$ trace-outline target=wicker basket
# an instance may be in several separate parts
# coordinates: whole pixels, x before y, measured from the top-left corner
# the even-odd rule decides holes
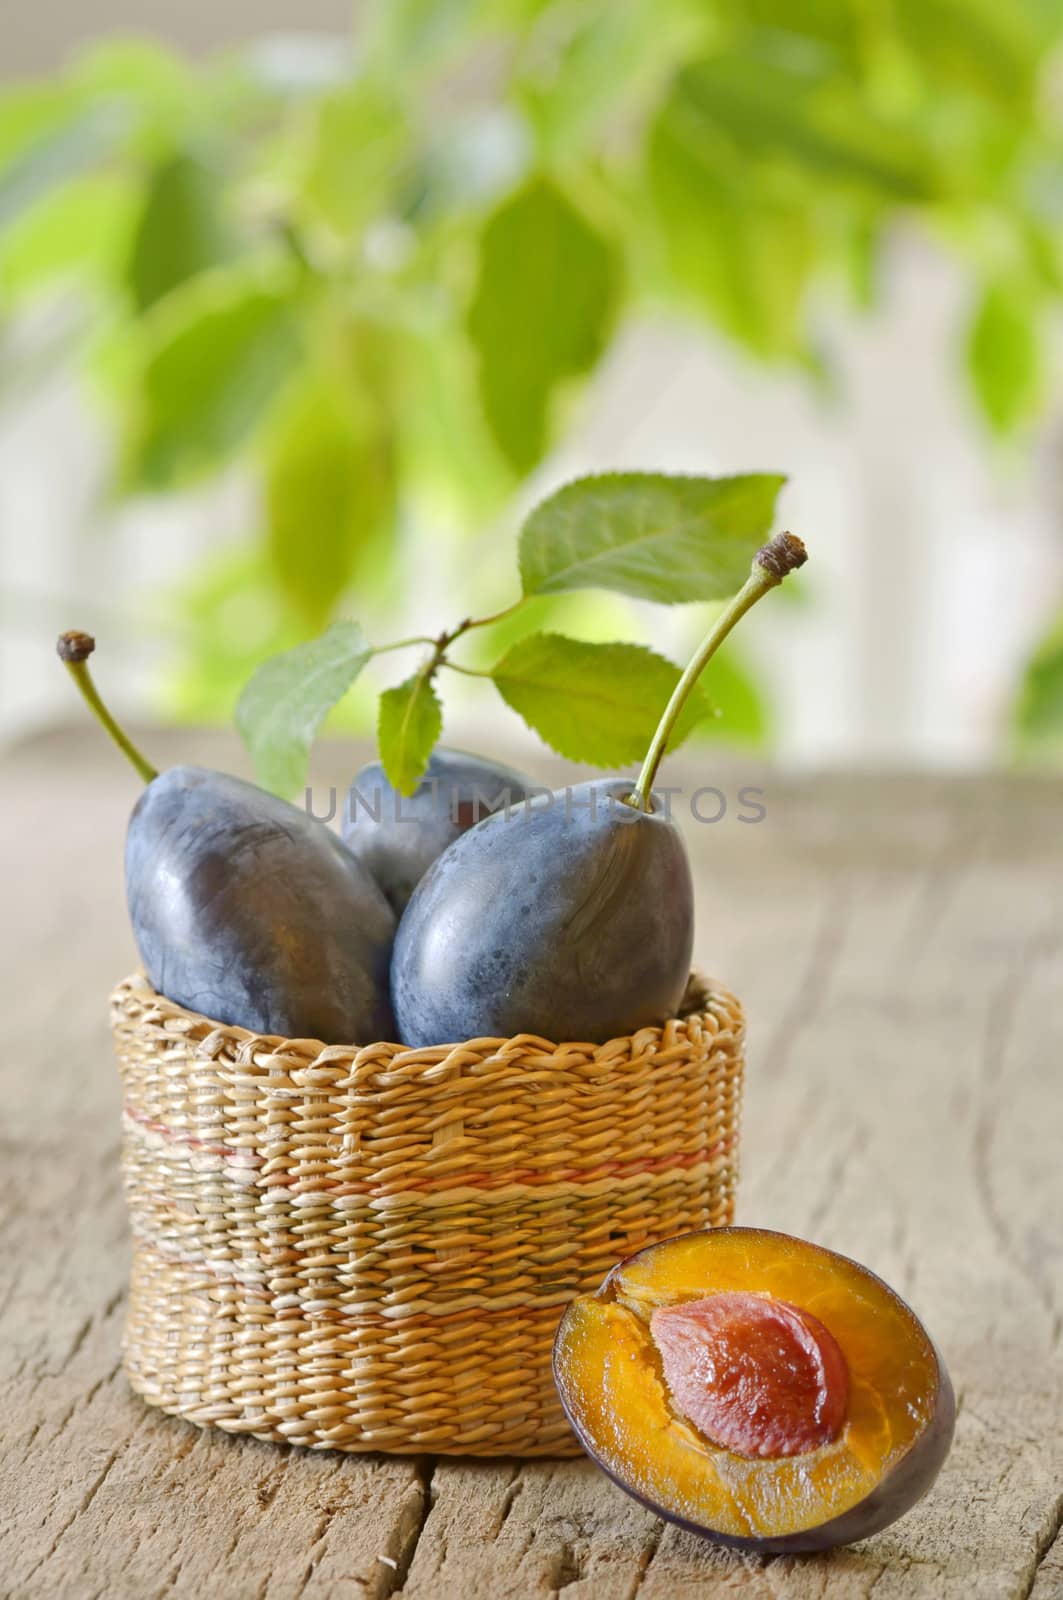
[[[742,1064],[743,1013],[721,987],[692,982],[682,1018],[603,1045],[552,1044],[530,1035],[415,1051],[384,1042],[357,1049],[269,1038],[211,1022],[159,997],[142,977],[122,983],[112,996],[114,1035],[125,1095],[123,1165],[135,1253],[123,1352],[129,1379],[147,1401],[198,1424],[316,1448],[407,1453],[562,1455],[579,1452],[553,1390],[549,1353],[561,1309],[574,1294],[596,1286],[615,1261],[659,1237],[732,1219]]]

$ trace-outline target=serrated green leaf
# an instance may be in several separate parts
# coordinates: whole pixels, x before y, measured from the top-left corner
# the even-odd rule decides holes
[[[135,228],[128,267],[128,281],[137,310],[144,311],[188,279],[224,261],[236,247],[224,215],[220,176],[211,166],[191,153],[179,151],[156,166],[149,178],[142,209]]]
[[[272,658],[260,667],[242,692],[235,714],[236,725],[254,761],[260,784],[280,795],[290,796],[304,785],[310,746],[324,719],[358,677],[373,653],[357,622],[335,622],[322,636]]]
[[[645,646],[630,644],[593,644],[550,633],[536,633],[516,643],[496,665],[490,675],[503,698],[553,750],[568,759],[605,767],[619,767],[642,759],[681,672],[674,664]],[[712,704],[702,690],[695,687],[680,718],[671,746],[679,745],[695,725],[713,714]]]
[[[721,599],[733,594],[749,575],[752,559],[771,529],[777,496],[786,479],[778,474],[752,474],[714,478],[642,473],[619,473],[584,477],[565,486],[534,509],[521,530],[519,556],[523,592],[528,595],[583,588],[604,588],[665,604]]]
[[[384,692],[380,699],[378,723],[378,743],[381,762],[390,781],[403,794],[412,794],[423,775],[429,759],[442,731],[442,708],[430,674],[422,669],[400,685]]]
[[[273,566],[287,596],[311,627],[323,626],[354,575],[359,557],[376,535],[389,529],[395,508],[395,463],[387,398],[372,386],[372,374],[362,362],[358,371],[337,365],[307,373],[284,407],[268,445],[265,494],[268,548]]]
[[[301,358],[301,342],[297,314],[290,288],[260,282],[244,274],[220,271],[197,277],[160,303],[152,320],[147,356],[140,374],[131,436],[126,449],[126,476],[132,487],[149,490],[166,489],[217,467],[241,446],[261,420]]]
[[[542,458],[549,441],[552,402],[560,385],[593,367],[604,348],[613,324],[619,276],[615,249],[547,178],[539,177],[526,184],[489,217],[480,240],[478,271],[468,326],[478,356],[480,389],[485,413],[499,447],[516,472],[528,472]]]
[[[968,337],[968,366],[977,397],[990,424],[998,433],[1008,433],[1036,409],[1040,392],[1041,369],[1035,299],[1032,295],[1015,286],[996,284],[987,289],[975,313]]]

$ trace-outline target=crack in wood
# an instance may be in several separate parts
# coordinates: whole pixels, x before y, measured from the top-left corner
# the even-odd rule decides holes
[[[1038,1578],[1059,1545],[1063,1544],[1063,1492],[1058,1497],[1050,1517],[1046,1521],[1043,1535],[1036,1540],[1028,1581],[1018,1596],[1018,1600],[1030,1600],[1038,1583]],[[1063,1592],[1063,1573],[1061,1573],[1060,1589],[1056,1593]]]
[[[628,1592],[625,1600],[637,1600],[646,1581],[650,1576],[651,1569],[665,1531],[665,1523],[657,1517],[645,1539],[640,1554],[638,1570],[632,1587]]]
[[[383,1564],[386,1570],[373,1594],[373,1600],[388,1600],[400,1594],[406,1583],[422,1536],[431,1517],[434,1503],[433,1490],[437,1462],[431,1458],[426,1458],[418,1466],[419,1500],[418,1514],[412,1521],[399,1551]]]
[[[763,1054],[760,1068],[766,1080],[778,1078],[784,1071],[798,1034],[806,1029],[812,1017],[820,1012],[825,1000],[834,966],[840,954],[849,917],[849,895],[842,890],[830,896],[825,902],[806,966]]]

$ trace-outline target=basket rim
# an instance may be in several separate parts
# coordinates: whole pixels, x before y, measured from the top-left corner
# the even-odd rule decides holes
[[[415,1049],[387,1040],[361,1045],[327,1045],[316,1039],[295,1039],[256,1033],[235,1025],[218,1022],[159,995],[141,970],[117,983],[110,997],[112,1025],[128,1027],[170,1049],[179,1041],[194,1045],[196,1055],[206,1060],[226,1059],[245,1067],[303,1071],[313,1067],[419,1072],[440,1067],[471,1066],[488,1061],[498,1064],[514,1058],[551,1067],[604,1066],[673,1049],[724,1029],[744,1035],[745,1017],[742,1005],[725,985],[694,970],[688,983],[678,1016],[599,1044],[587,1041],[556,1041],[526,1032],[506,1038],[488,1036]]]

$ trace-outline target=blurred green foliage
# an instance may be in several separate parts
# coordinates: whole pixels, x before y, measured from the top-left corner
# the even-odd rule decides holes
[[[971,286],[966,368],[989,427],[1005,434],[1032,418],[1044,394],[1039,349],[1063,284],[1063,139],[1047,81],[1063,24],[1053,0],[406,0],[376,0],[355,38],[272,40],[196,65],[147,43],[107,43],[78,58],[59,78],[7,88],[0,101],[0,317],[74,281],[91,309],[71,339],[115,421],[117,487],[126,495],[170,493],[242,464],[259,486],[257,515],[238,548],[226,543],[212,568],[191,574],[183,596],[181,708],[199,715],[229,709],[255,661],[319,632],[356,593],[362,619],[393,602],[411,551],[484,532],[567,427],[573,394],[601,363],[621,322],[639,308],[664,306],[719,328],[760,359],[817,367],[815,302],[822,289],[873,304],[877,260],[898,223],[924,228],[962,261]],[[727,693],[741,733],[757,734],[765,713],[734,663]]]

